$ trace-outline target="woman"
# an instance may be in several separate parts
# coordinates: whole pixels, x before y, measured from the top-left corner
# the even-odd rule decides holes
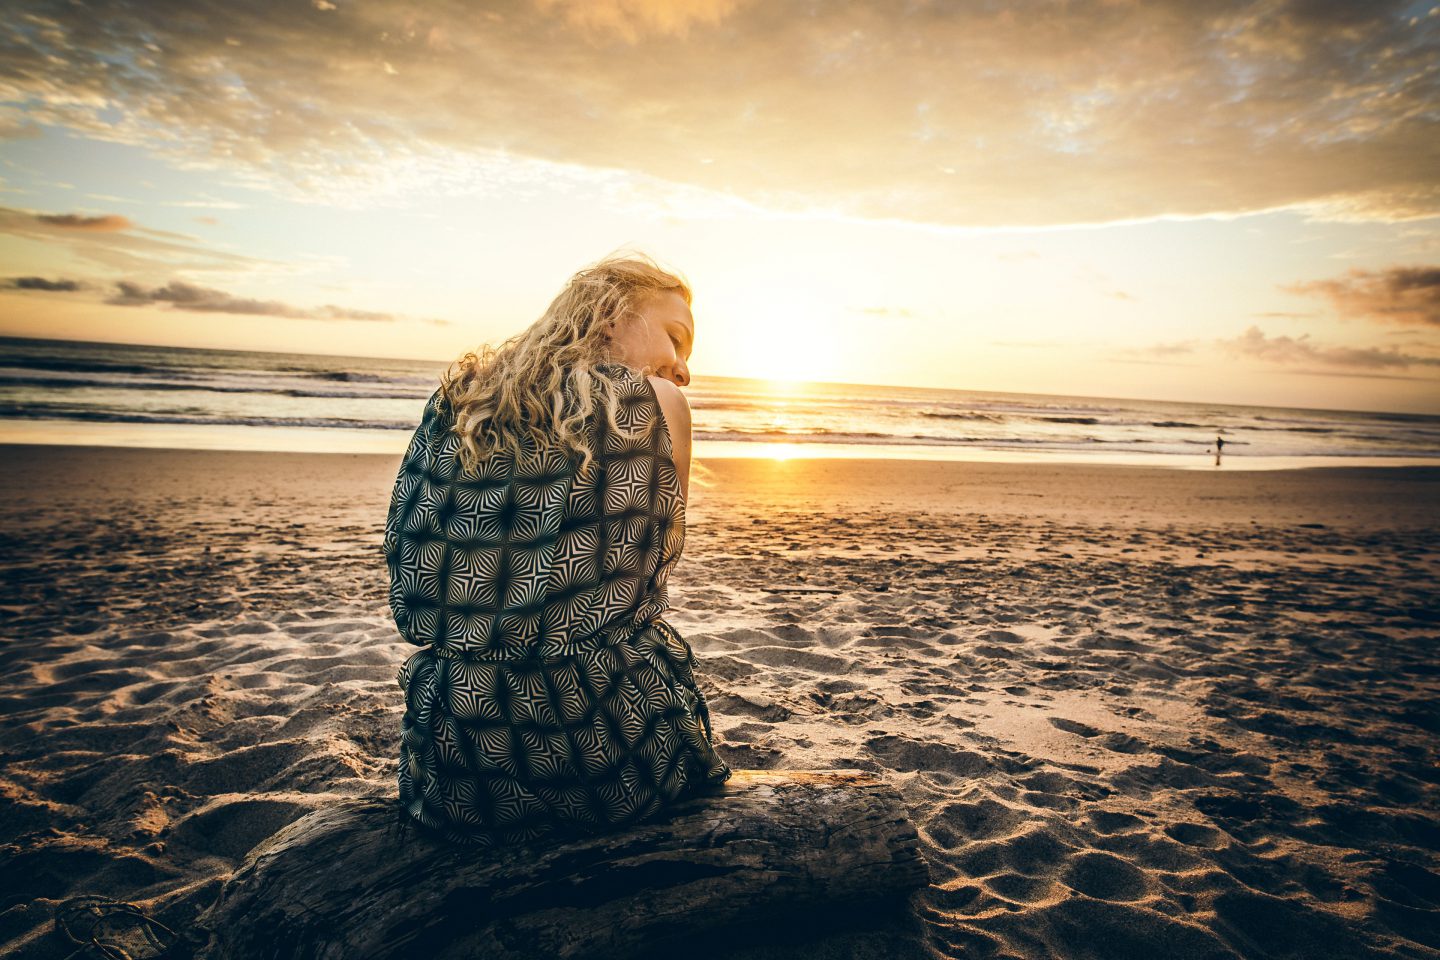
[[[391,579],[390,602],[401,635],[424,648],[408,658],[398,677],[406,697],[398,781],[404,815],[452,840],[485,844],[520,842],[558,831],[591,831],[642,819],[684,793],[726,780],[731,772],[714,750],[707,707],[692,675],[693,653],[665,619],[668,574],[682,552],[690,454],[690,411],[683,394],[694,330],[687,285],[647,260],[611,258],[575,275],[537,323],[499,346],[467,355],[453,367],[429,402],[400,469],[388,514],[384,547]]]

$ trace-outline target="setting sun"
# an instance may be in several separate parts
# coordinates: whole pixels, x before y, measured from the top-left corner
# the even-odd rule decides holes
[[[716,342],[713,360],[718,372],[727,372],[780,384],[843,379],[835,320],[837,312],[803,290],[771,287],[757,290],[747,289],[736,295],[716,292],[717,303],[712,313],[721,329],[704,334]],[[713,358],[708,354],[703,358],[707,363]]]

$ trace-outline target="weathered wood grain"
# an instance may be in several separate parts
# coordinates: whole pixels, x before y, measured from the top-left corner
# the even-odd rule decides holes
[[[208,958],[447,958],[620,957],[756,924],[775,930],[816,908],[894,900],[928,882],[916,835],[897,794],[873,776],[859,771],[738,771],[722,789],[678,803],[662,818],[610,834],[490,853],[444,845],[397,830],[393,805],[379,800],[354,801],[309,814],[252,851],[199,922],[211,933]]]

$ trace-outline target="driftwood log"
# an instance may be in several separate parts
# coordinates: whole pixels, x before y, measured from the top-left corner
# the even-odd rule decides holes
[[[858,771],[738,771],[722,789],[678,803],[661,818],[610,835],[483,853],[398,834],[393,805],[379,800],[356,800],[312,813],[280,831],[251,852],[199,923],[211,933],[208,958],[385,958],[392,957],[579,958],[632,956],[708,934],[721,938],[782,927],[818,909],[897,901],[929,880],[916,834],[897,795],[877,778]]]

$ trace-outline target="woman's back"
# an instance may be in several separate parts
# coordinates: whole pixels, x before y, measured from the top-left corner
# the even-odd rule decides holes
[[[649,382],[618,363],[605,369],[618,385],[616,419],[622,433],[610,430],[603,415],[596,415],[592,443],[595,459],[583,475],[577,475],[572,458],[553,448],[519,466],[507,455],[483,460],[474,474],[464,473],[444,394],[433,396],[400,468],[387,524],[386,551],[392,563],[391,603],[400,631],[408,641],[473,655],[511,658],[534,653],[550,656],[589,644],[594,634],[648,623],[667,609],[666,580],[684,544],[684,505],[670,452],[671,440]]]
[[[671,439],[653,389],[645,378],[619,363],[595,367],[616,384],[615,430],[599,410],[590,439],[594,459],[580,472],[577,457],[549,447],[519,463],[506,453],[489,456],[472,472],[465,472],[444,391],[433,396],[401,466],[387,520],[385,546],[396,625],[405,639],[425,648],[410,657],[399,675],[407,700],[401,747],[400,793],[409,816],[455,839],[514,841],[532,838],[558,828],[594,829],[643,817],[692,787],[723,780],[730,773],[713,749],[705,703],[693,681],[691,650],[665,621],[667,577],[684,544],[684,503],[671,455]]]

